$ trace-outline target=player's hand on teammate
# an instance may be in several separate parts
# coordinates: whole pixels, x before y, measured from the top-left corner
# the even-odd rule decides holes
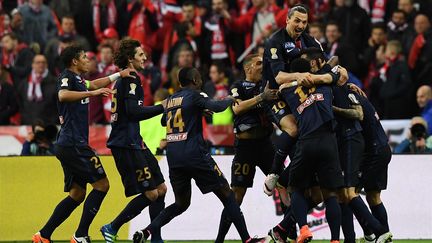
[[[362,96],[367,98],[367,96],[365,92],[359,87],[356,85],[352,83],[348,83],[347,85],[349,89],[353,91]]]
[[[134,74],[133,76],[132,73],[136,73],[136,70],[132,68],[127,68],[119,72],[121,77],[123,78],[126,77],[135,78]]]
[[[314,82],[312,74],[308,73],[299,73],[297,79],[298,85],[309,88],[313,86],[314,86]]]
[[[214,113],[214,112],[208,109],[204,109],[203,111],[203,115],[207,117],[211,117]]]
[[[348,73],[348,71],[344,68],[341,66],[340,65],[338,69],[339,71],[340,77],[337,83],[337,84],[341,86],[342,85],[346,83],[349,78]]]
[[[277,89],[270,89],[269,87],[269,83],[267,83],[265,87],[263,92],[260,95],[262,99],[262,100],[267,101],[275,100],[279,98],[278,95],[279,90]]]
[[[100,95],[104,96],[108,96],[112,94],[113,94],[113,90],[112,90],[108,88],[102,88],[95,90],[89,92],[91,92],[93,96],[100,96]]]
[[[238,105],[239,103],[239,101],[235,98],[232,96],[230,95],[228,96],[224,99],[231,100],[233,101],[233,105]]]

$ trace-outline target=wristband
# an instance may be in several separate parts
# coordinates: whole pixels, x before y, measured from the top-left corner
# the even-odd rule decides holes
[[[116,73],[109,75],[108,77],[111,82],[113,82],[120,78],[121,76],[120,77],[120,72],[116,72]]]
[[[337,82],[340,78],[340,73],[336,73],[336,74],[332,72],[327,73],[330,74],[332,77],[332,83],[337,83]]]

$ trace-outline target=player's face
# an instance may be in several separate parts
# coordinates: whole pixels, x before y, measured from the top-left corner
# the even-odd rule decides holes
[[[77,70],[81,73],[85,73],[89,71],[90,67],[90,61],[85,52],[83,50],[80,54],[78,59],[73,59],[75,60],[73,64],[76,66]]]
[[[250,66],[250,68],[252,71],[252,80],[258,82],[262,79],[262,65],[263,61],[262,57],[255,57],[252,62]]]
[[[133,68],[139,70],[144,69],[145,62],[147,59],[147,58],[142,48],[141,47],[137,47],[135,50],[135,52],[134,59],[130,60]]]
[[[297,11],[293,13],[293,14],[289,19],[288,17],[286,22],[287,24],[286,28],[288,33],[293,39],[297,39],[306,28],[308,23],[308,16],[306,13],[302,13]]]

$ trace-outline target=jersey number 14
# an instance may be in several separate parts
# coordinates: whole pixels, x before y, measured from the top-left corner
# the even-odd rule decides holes
[[[182,118],[182,113],[181,109],[177,109],[176,108],[175,113],[173,118],[173,110],[167,112],[167,132],[168,134],[173,133],[173,128],[177,128],[179,130],[175,132],[182,132],[184,131],[184,127],[185,125]]]

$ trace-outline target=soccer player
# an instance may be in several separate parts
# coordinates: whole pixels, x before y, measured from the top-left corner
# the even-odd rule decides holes
[[[221,200],[228,215],[232,220],[238,231],[243,242],[264,242],[264,239],[251,238],[247,230],[244,218],[226,179],[215,162],[210,155],[202,135],[202,117],[204,109],[219,112],[223,111],[232,104],[234,99],[230,97],[226,99],[218,101],[214,101],[207,97],[206,93],[200,93],[202,82],[201,76],[196,68],[184,68],[179,70],[178,79],[182,88],[168,99],[166,109],[162,120],[166,122],[167,132],[167,156],[170,173],[170,179],[173,189],[175,197],[175,202],[163,210],[156,219],[151,222],[145,229],[135,232],[133,237],[134,243],[140,243],[145,241],[153,232],[169,222],[175,217],[184,212],[190,206],[191,192],[191,179],[194,179],[202,193],[212,192]]]
[[[86,198],[80,222],[78,228],[71,239],[71,243],[86,243],[90,242],[88,231],[90,225],[97,213],[103,200],[106,195],[109,188],[109,183],[103,167],[99,158],[88,144],[88,109],[89,97],[102,95],[106,96],[112,93],[111,89],[103,88],[121,77],[125,77],[130,76],[131,69],[126,69],[120,72],[115,73],[107,77],[101,78],[90,82],[81,78],[80,75],[88,71],[89,67],[89,60],[81,47],[75,46],[66,47],[61,54],[61,60],[66,68],[60,75],[57,82],[58,96],[58,108],[61,127],[55,148],[56,152],[56,156],[60,161],[64,172],[65,192],[69,192],[69,195],[58,204],[50,218],[43,228],[33,236],[32,241],[35,243],[47,243],[51,242],[51,236],[54,230],[69,217],[72,212],[84,201],[86,194],[86,184],[90,183],[93,189]]]
[[[337,82],[340,83],[346,82],[348,76],[345,69],[341,68],[338,73],[322,71],[313,82],[312,86],[306,82],[298,81],[298,86],[289,87],[282,90],[282,95],[292,111],[298,123],[299,131],[299,136],[294,157],[290,165],[289,178],[289,185],[293,191],[291,197],[291,209],[295,219],[300,227],[300,234],[297,239],[298,243],[309,242],[312,238],[312,234],[308,228],[306,218],[307,218],[308,204],[304,195],[306,189],[311,187],[316,175],[321,189],[326,207],[326,216],[330,229],[332,242],[339,242],[341,214],[340,207],[337,200],[338,189],[343,186],[343,179],[338,157],[337,152],[338,151],[336,138],[333,131],[334,125],[334,118],[332,108],[332,101],[333,97],[331,85]],[[293,62],[291,67],[293,71],[299,70],[298,67],[307,66],[301,71],[311,70],[309,62],[313,60],[321,64],[325,62],[324,56],[320,50],[315,48],[304,49],[305,54],[300,58]]]
[[[257,165],[266,176],[270,171],[275,151],[270,137],[273,131],[273,124],[267,119],[265,111],[262,106],[262,102],[278,99],[277,89],[272,90],[266,87],[263,93],[260,93],[260,83],[262,79],[262,57],[256,53],[245,58],[243,66],[246,75],[245,80],[235,82],[231,89],[231,94],[236,100],[232,107],[234,114],[234,133],[236,134],[235,149],[235,156],[232,163],[231,174],[231,186],[238,204],[241,205],[244,196],[248,187],[252,187],[256,168]],[[220,223],[218,235],[215,242],[223,242],[226,235],[232,222],[227,215],[227,210],[223,210]]]
[[[150,118],[163,113],[165,102],[163,104],[144,108],[143,104],[144,94],[139,76],[133,72],[134,78],[130,77],[122,78],[117,81],[113,91],[111,123],[112,129],[107,145],[111,150],[118,170],[121,176],[125,191],[126,197],[138,195],[132,199],[120,214],[110,223],[102,226],[101,232],[106,242],[111,243],[115,241],[117,233],[121,226],[132,219],[140,213],[148,205],[151,218],[155,218],[164,207],[164,199],[166,191],[166,186],[156,158],[146,146],[140,134],[139,121]],[[131,68],[137,70],[143,70],[146,56],[139,42],[135,40],[122,40],[115,56],[115,64],[121,69]],[[160,230],[153,233],[152,242],[163,242],[160,235]]]
[[[291,61],[298,56],[301,50],[305,48],[314,47],[322,49],[320,43],[308,34],[304,32],[308,23],[308,9],[303,5],[296,5],[289,10],[286,21],[286,27],[277,31],[266,41],[263,59],[263,88],[268,81],[270,89],[278,89],[280,84],[294,80],[310,79],[307,73],[288,73]],[[291,148],[295,144],[298,131],[295,119],[286,103],[281,99],[268,102],[266,105],[269,115],[272,119],[280,128],[284,132],[278,138],[279,141],[275,142],[277,149],[274,156],[274,160],[270,174],[267,177],[264,184],[264,191],[267,195],[271,195],[281,172],[283,168],[283,164]]]
[[[364,187],[366,194],[366,199],[372,212],[372,214],[381,224],[384,228],[385,232],[389,232],[387,213],[384,205],[380,197],[381,191],[387,189],[388,165],[391,160],[391,150],[388,142],[388,138],[379,120],[377,113],[372,105],[367,98],[361,95],[354,93],[354,94],[361,105],[363,110],[363,119],[361,122],[362,132],[365,142],[365,151],[363,155],[363,160],[360,166],[361,175],[360,184]],[[380,238],[375,235],[372,231],[364,227],[363,227],[366,242],[375,242],[391,241],[391,233],[385,234]]]

